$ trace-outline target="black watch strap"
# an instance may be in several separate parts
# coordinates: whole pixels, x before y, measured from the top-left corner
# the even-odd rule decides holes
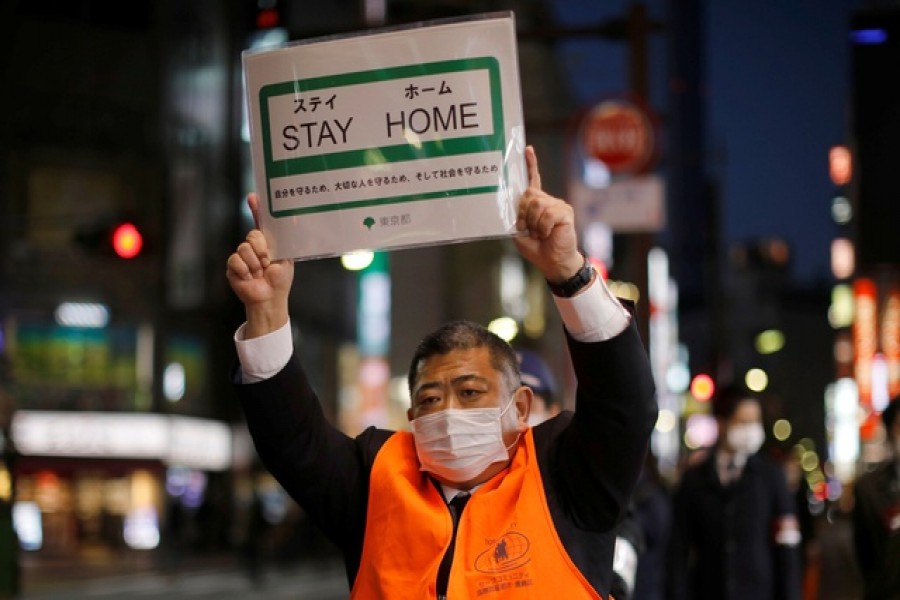
[[[584,264],[575,275],[561,283],[554,283],[547,281],[548,286],[553,294],[559,297],[572,297],[584,288],[592,281],[594,273],[593,266],[589,258],[585,256]]]

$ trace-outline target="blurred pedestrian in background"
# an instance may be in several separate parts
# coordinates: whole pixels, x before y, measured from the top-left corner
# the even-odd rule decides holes
[[[165,501],[165,515],[162,528],[161,547],[162,571],[170,578],[175,578],[178,574],[189,544],[188,540],[187,523],[189,519],[180,497],[171,496],[167,494]]]
[[[723,388],[713,402],[713,413],[717,420],[719,434],[716,446],[703,461],[687,468],[674,495],[674,517],[668,573],[669,597],[677,600],[797,600],[800,596],[800,533],[795,512],[795,503],[788,489],[784,472],[780,465],[758,453],[765,439],[760,402],[746,390],[736,386]]]
[[[662,534],[659,521],[656,514],[657,506],[650,508],[655,499],[647,474],[642,473],[634,496],[641,495],[641,506],[631,500],[622,522],[617,526],[613,565],[613,581],[610,594],[617,600],[630,600],[662,598],[660,588],[660,595],[651,595],[649,591],[654,589],[658,571],[653,556],[647,556],[647,563],[643,564],[649,541],[656,550],[656,542]],[[547,363],[538,353],[528,350],[517,350],[516,354],[519,362],[522,383],[530,387],[534,393],[528,421],[534,427],[560,413],[561,407],[560,393],[553,372]],[[646,531],[641,516],[647,517],[648,523],[655,531]],[[640,597],[636,595],[640,588],[645,590]]]
[[[531,388],[534,393],[528,419],[529,425],[535,426],[560,413],[561,407],[558,388],[552,370],[543,358],[538,353],[528,350],[517,350],[516,355],[519,365],[522,384],[526,385]]]
[[[789,490],[794,498],[801,538],[800,551],[803,594],[804,600],[818,600],[820,595],[821,575],[821,547],[817,536],[818,532],[817,518],[811,507],[811,499],[813,493],[802,466],[802,457],[806,451],[802,446],[798,446],[784,457],[783,465]]]
[[[0,500],[0,598],[18,598],[20,590],[19,547],[19,540],[13,525],[12,508],[12,503],[4,500]]]
[[[259,490],[254,489],[247,516],[247,525],[244,537],[240,544],[240,553],[248,577],[255,586],[260,587],[264,585],[264,565],[266,558],[266,538],[271,526],[265,516],[264,504]]]
[[[637,521],[641,524],[643,535],[643,549],[639,556],[632,600],[663,600],[665,596],[666,558],[672,524],[672,506],[669,490],[659,473],[655,456],[652,452],[648,452],[632,501]]]
[[[855,500],[853,512],[854,538],[856,557],[863,576],[866,600],[900,598],[900,420],[897,415],[900,410],[900,395],[892,400],[882,414],[887,439],[892,457],[872,471],[859,476],[855,486]]]

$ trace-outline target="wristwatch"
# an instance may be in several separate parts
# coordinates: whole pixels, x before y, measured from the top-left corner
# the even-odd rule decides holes
[[[584,263],[577,273],[563,282],[559,283],[555,283],[547,281],[548,287],[555,296],[568,298],[574,296],[592,281],[594,273],[594,268],[589,258],[582,253],[584,257]]]

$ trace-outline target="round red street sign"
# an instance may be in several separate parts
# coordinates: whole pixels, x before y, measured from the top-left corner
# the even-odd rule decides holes
[[[582,136],[582,141],[585,153],[603,162],[613,174],[631,174],[643,172],[650,164],[654,156],[655,148],[655,137],[652,123],[646,112],[634,104],[617,101],[607,101],[599,104],[588,113],[584,121]]]

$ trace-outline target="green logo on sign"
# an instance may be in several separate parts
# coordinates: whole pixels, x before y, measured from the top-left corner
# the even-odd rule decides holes
[[[367,228],[367,229],[371,230],[375,223],[375,219],[373,217],[369,216],[370,217],[366,217],[363,223]]]

